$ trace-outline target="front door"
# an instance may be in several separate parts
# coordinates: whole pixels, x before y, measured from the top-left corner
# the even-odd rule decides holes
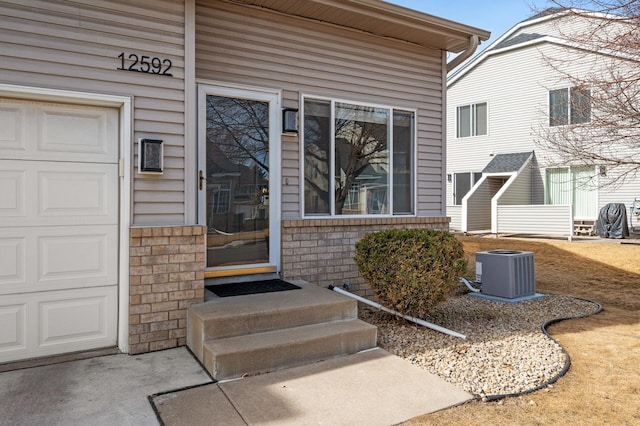
[[[205,258],[208,276],[234,275],[278,271],[279,229],[277,205],[277,172],[272,165],[277,164],[276,157],[279,133],[276,127],[276,118],[279,111],[279,93],[266,92],[215,86],[200,86],[200,129],[201,133],[199,183],[200,219],[207,227],[207,248]]]

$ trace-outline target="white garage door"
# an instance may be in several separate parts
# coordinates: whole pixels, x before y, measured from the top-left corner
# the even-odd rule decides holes
[[[117,109],[0,99],[0,362],[113,346],[117,344],[118,256],[118,178],[118,113]]]

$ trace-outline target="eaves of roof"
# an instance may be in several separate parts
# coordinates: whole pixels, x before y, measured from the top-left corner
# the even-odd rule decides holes
[[[387,38],[399,40],[427,47],[458,53],[468,48],[470,37],[477,36],[480,41],[486,41],[490,36],[490,32],[379,0],[227,0],[232,2],[273,11],[284,14],[340,26],[368,33]]]
[[[520,22],[506,32],[480,53],[467,63],[460,67],[447,78],[447,87],[449,87],[485,60],[494,55],[503,53],[512,50],[524,48],[543,43],[551,43],[584,50],[590,50],[588,45],[573,42],[554,36],[536,34],[530,37],[523,37],[516,43],[509,43],[508,40],[513,34],[527,27],[546,21],[555,19],[574,12],[568,8],[548,14],[542,13]],[[582,13],[588,13],[595,17],[605,17],[606,15],[598,12],[580,11]],[[621,56],[614,52],[602,51],[595,52],[596,53],[613,56]],[[638,61],[638,58],[628,57],[624,57],[623,59]]]

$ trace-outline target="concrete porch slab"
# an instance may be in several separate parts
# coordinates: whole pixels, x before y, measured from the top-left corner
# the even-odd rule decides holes
[[[416,366],[381,349],[376,349],[356,354],[262,375],[204,386],[187,390],[156,396],[152,399],[165,425],[202,425],[219,424],[213,420],[222,415],[226,416],[220,424],[277,425],[321,424],[328,425],[390,425],[399,423],[414,417],[458,405],[472,399],[471,395]],[[240,419],[245,423],[236,423]]]
[[[0,425],[80,425],[84,426],[115,425],[158,425],[157,417],[148,399],[149,395],[212,382],[209,376],[186,348],[182,347],[134,356],[123,354],[104,356],[0,373]]]

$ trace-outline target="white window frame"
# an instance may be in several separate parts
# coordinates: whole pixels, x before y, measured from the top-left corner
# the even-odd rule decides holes
[[[489,132],[489,104],[485,101],[456,106],[456,138],[464,138],[478,136],[486,136]],[[461,109],[469,106],[469,124],[468,135],[461,136],[461,123],[460,119]],[[485,133],[478,133],[477,109],[478,105],[485,105]]]
[[[585,121],[575,122],[572,118],[572,110],[574,103],[572,93],[573,91],[582,88],[579,86],[567,86],[549,90],[547,96],[548,123],[549,127],[556,127],[579,124],[586,124],[591,122],[591,103],[590,101],[589,118]],[[566,91],[567,97],[567,104],[564,110],[566,114],[566,123],[552,124],[552,117],[551,92]],[[591,100],[591,88],[584,88],[583,90],[588,92],[589,100]]]
[[[418,190],[417,183],[417,164],[418,142],[417,132],[418,112],[415,108],[370,103],[348,99],[335,98],[301,93],[299,101],[300,133],[299,141],[300,147],[299,151],[300,171],[300,208],[302,217],[308,219],[362,218],[407,217],[417,217],[417,194]],[[389,151],[389,180],[387,184],[389,189],[389,214],[363,214],[351,215],[335,213],[335,114],[335,107],[340,103],[376,108],[388,109],[390,113],[389,118],[389,144],[392,145],[393,137],[393,111],[413,113],[411,159],[411,207],[412,213],[393,214],[393,152],[391,147]],[[329,181],[330,205],[328,214],[308,214],[305,210],[305,160],[304,145],[305,137],[304,133],[305,125],[304,120],[305,114],[304,110],[305,100],[325,101],[330,103],[330,117],[331,133],[330,150],[332,155],[329,161]]]
[[[482,172],[472,172],[466,171],[468,172],[460,172],[452,173],[452,205],[457,206],[462,206],[462,200],[475,184],[481,180],[482,176]],[[465,175],[470,174],[470,184],[469,189],[466,193],[459,197],[461,203],[456,203],[457,195],[456,190],[458,175]]]

